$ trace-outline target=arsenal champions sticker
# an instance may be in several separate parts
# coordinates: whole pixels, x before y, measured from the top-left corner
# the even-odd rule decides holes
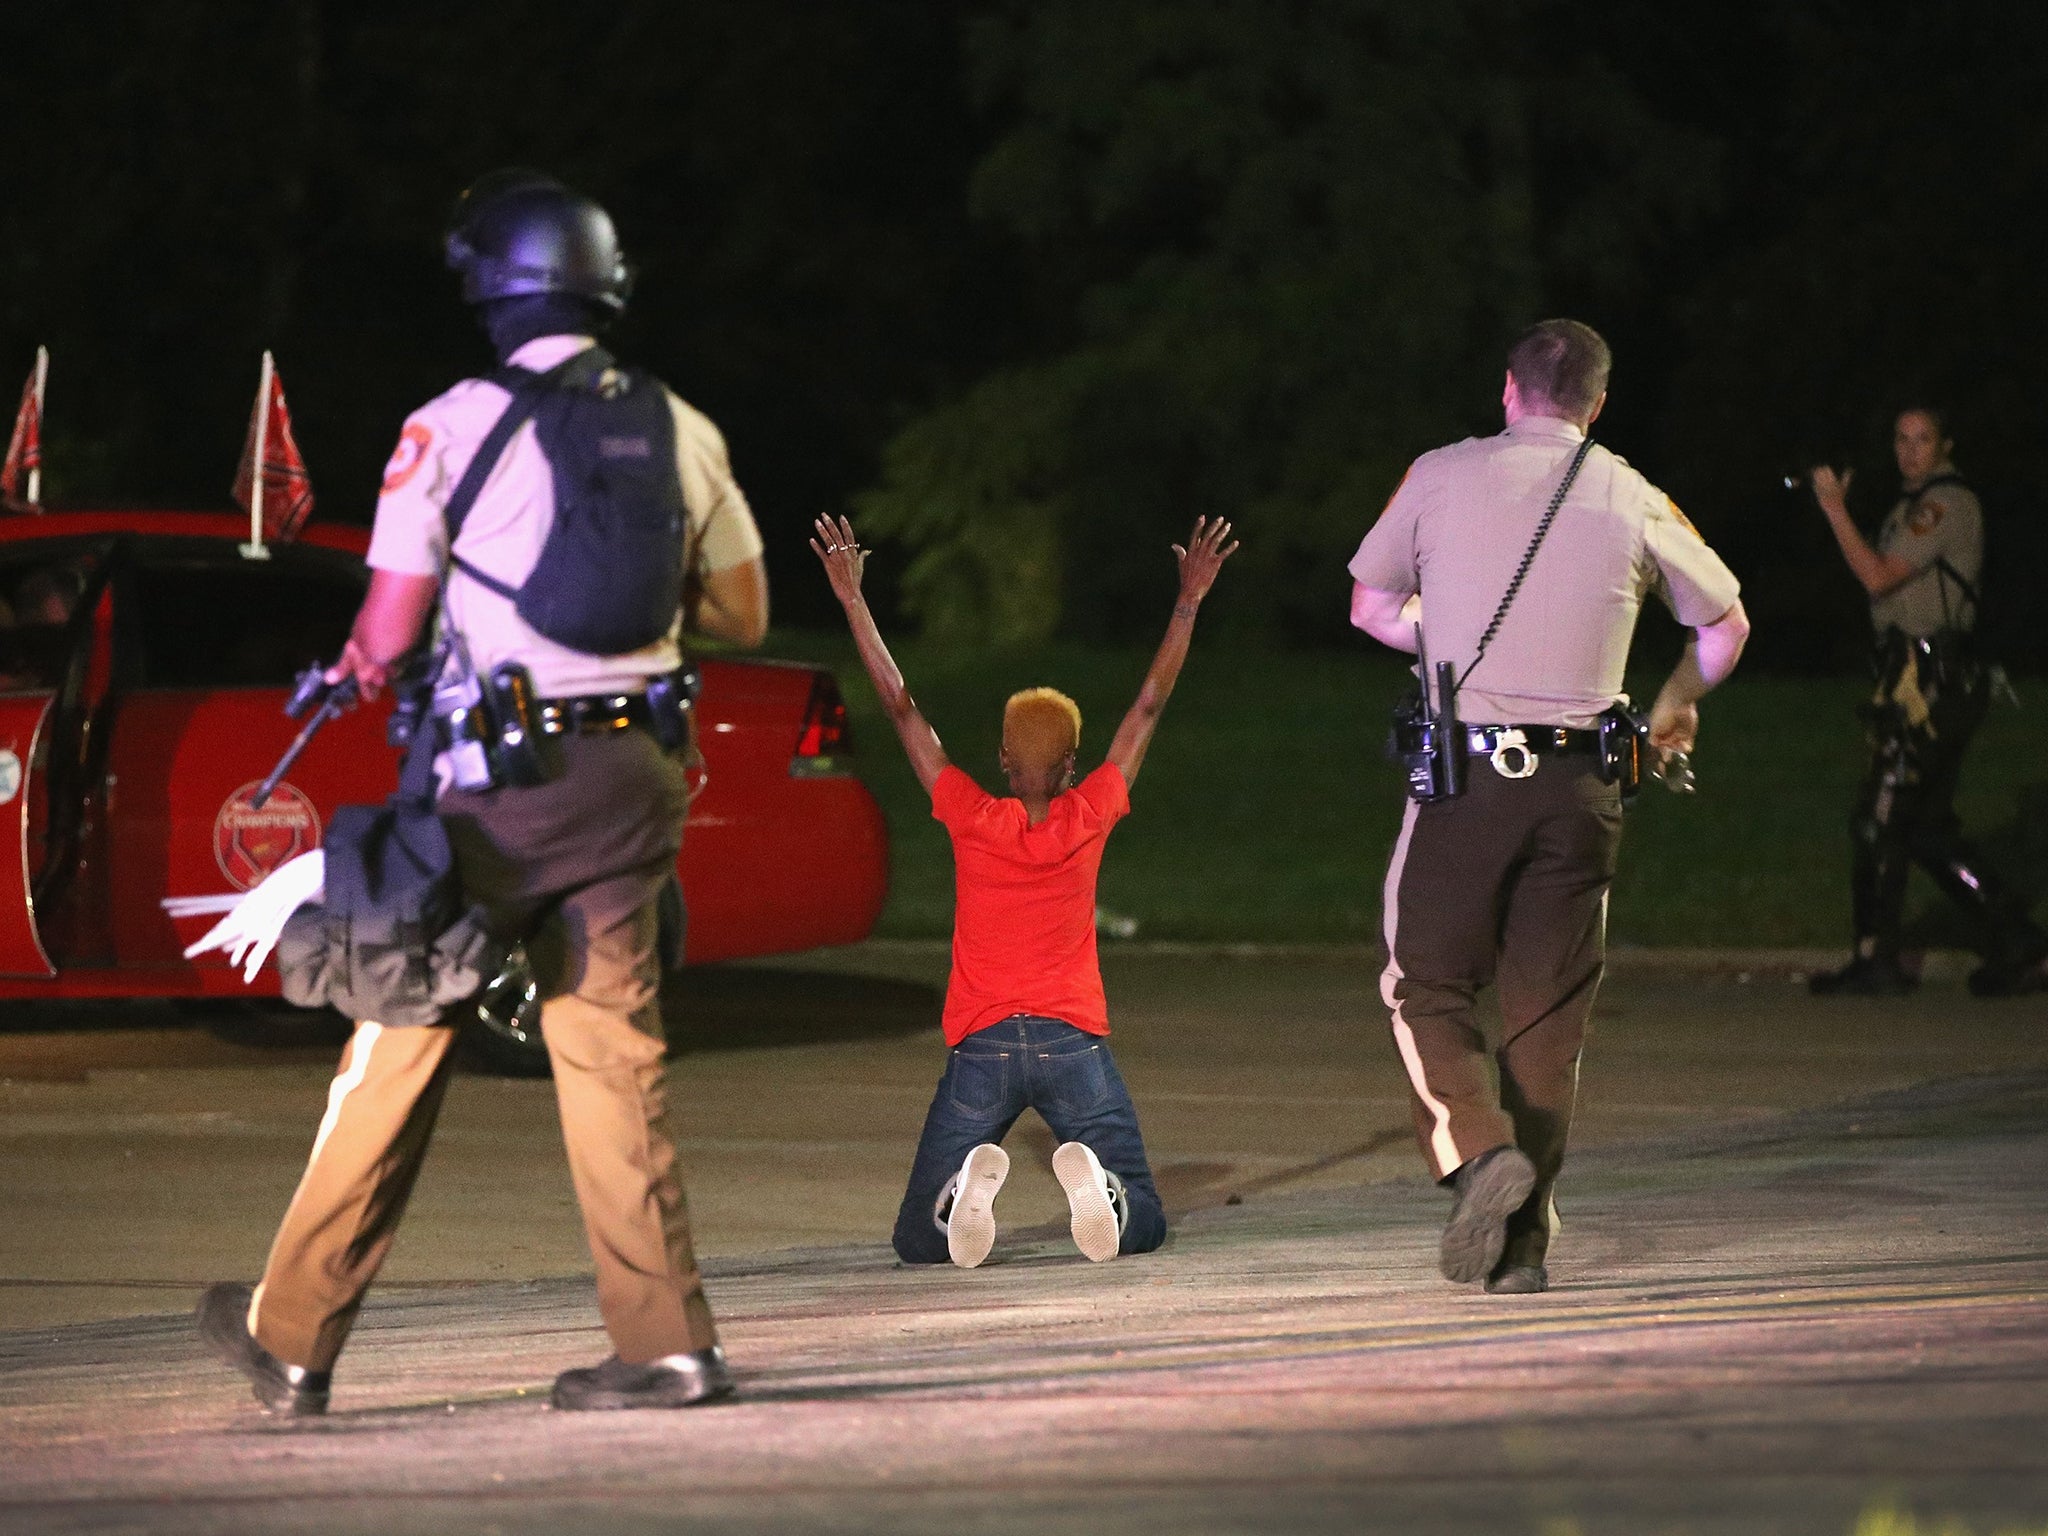
[[[251,804],[260,782],[253,781],[237,789],[220,808],[215,821],[214,840],[217,863],[235,889],[250,890],[289,859],[320,845],[320,822],[314,806],[306,796],[288,783],[280,783],[261,809]]]

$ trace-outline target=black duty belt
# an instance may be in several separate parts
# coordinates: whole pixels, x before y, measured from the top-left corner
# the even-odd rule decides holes
[[[1468,724],[1463,727],[1468,754],[1488,758],[1496,772],[1508,779],[1523,779],[1533,775],[1541,756],[1563,754],[1599,754],[1600,734],[1597,730],[1544,725],[1491,725]]]
[[[651,713],[645,694],[612,693],[538,700],[537,708],[540,734],[551,736],[570,734],[607,734],[651,723]]]
[[[1600,742],[1599,732],[1595,730],[1544,725],[1489,725],[1467,724],[1465,728],[1468,750],[1475,754],[1490,754],[1503,745],[1522,748],[1537,754],[1598,752]]]

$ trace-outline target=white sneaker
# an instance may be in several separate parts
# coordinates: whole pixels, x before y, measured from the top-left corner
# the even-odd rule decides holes
[[[996,1231],[992,1205],[1008,1174],[1010,1159],[1000,1146],[986,1143],[973,1147],[953,1182],[951,1209],[943,1223],[947,1232],[949,1257],[956,1266],[970,1268],[979,1266],[991,1252]]]
[[[1068,1142],[1055,1149],[1052,1167],[1069,1200],[1072,1238],[1084,1257],[1099,1263],[1117,1257],[1122,1230],[1120,1182],[1103,1168],[1092,1149],[1080,1142]]]

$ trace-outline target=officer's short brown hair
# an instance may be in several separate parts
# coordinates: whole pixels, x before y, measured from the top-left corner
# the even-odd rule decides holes
[[[1907,415],[1918,415],[1927,419],[1933,427],[1938,441],[1947,443],[1951,438],[1947,411],[1941,407],[1916,399],[1900,407],[1894,414],[1894,426]]]
[[[1595,406],[1606,390],[1611,368],[1611,351],[1602,337],[1588,325],[1570,319],[1549,319],[1530,327],[1513,343],[1508,354],[1508,368],[1526,405],[1548,405],[1558,416],[1584,425],[1590,420]]]
[[[1002,743],[1016,766],[1039,771],[1049,771],[1078,748],[1082,717],[1075,701],[1048,686],[1020,691],[1006,702]]]

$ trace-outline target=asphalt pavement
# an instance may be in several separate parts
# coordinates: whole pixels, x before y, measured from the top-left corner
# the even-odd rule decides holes
[[[268,1421],[196,1344],[187,1313],[205,1281],[253,1277],[316,1125],[336,1042],[318,1023],[232,1009],[15,1010],[0,1027],[0,1531],[1280,1530],[1523,1531],[1543,1536],[1745,1532],[2048,1533],[2048,1006],[1969,1000],[1950,971],[1907,1000],[1817,1003],[1795,983],[1798,956],[1622,957],[1600,1002],[1548,1296],[1499,1298],[1442,1283],[1432,1261],[1446,1201],[1419,1173],[1400,1076],[1360,953],[1122,952],[1107,963],[1118,1059],[1134,1091],[1176,1231],[1159,1254],[1089,1266],[1067,1241],[1043,1127],[1019,1125],[994,1258],[977,1272],[897,1268],[885,1238],[940,1052],[935,1026],[942,953],[872,945],[792,964],[701,973],[676,1010],[678,1119],[709,1287],[742,1388],[737,1403],[677,1414],[559,1415],[542,1406],[554,1372],[604,1355],[545,1082],[459,1080],[398,1247],[337,1375],[333,1413],[310,1424]]]

